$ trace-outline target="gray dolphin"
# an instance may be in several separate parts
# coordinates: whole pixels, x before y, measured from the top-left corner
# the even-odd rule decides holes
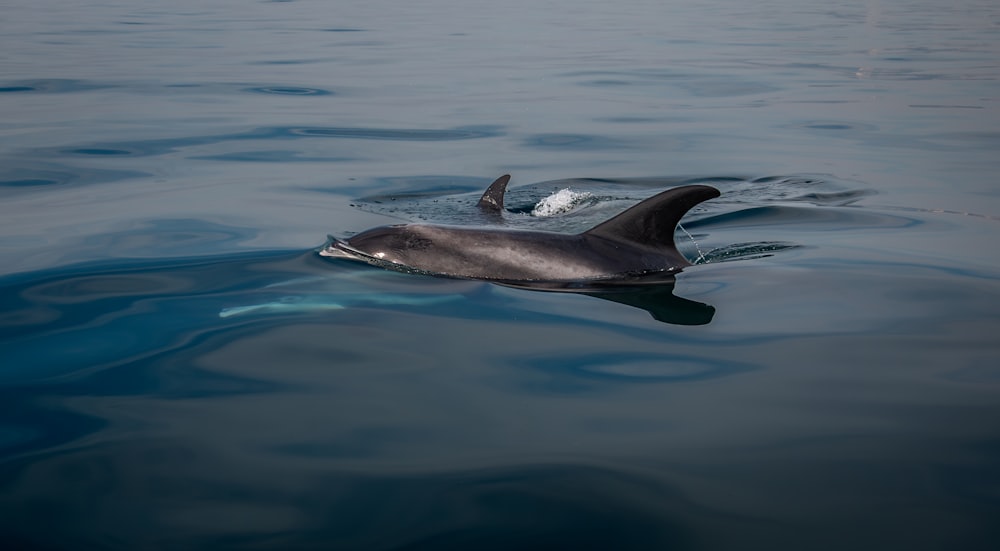
[[[345,240],[333,238],[320,252],[322,256],[355,260],[398,271],[457,278],[482,280],[513,286],[547,290],[573,290],[674,281],[672,276],[691,264],[677,249],[674,240],[675,229],[682,216],[698,203],[720,196],[718,189],[703,185],[688,185],[671,189],[644,200],[609,220],[579,234],[564,234],[551,232],[422,224],[401,224],[373,228]],[[510,176],[505,174],[490,186],[479,201],[479,208],[487,212],[503,212],[503,199]]]

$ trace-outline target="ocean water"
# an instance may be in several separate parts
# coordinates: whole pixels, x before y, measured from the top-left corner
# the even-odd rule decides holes
[[[1000,115],[1000,6],[994,2],[866,1],[383,2],[377,1],[51,2],[5,2],[0,37],[0,549],[996,549],[1000,542]],[[542,292],[387,271],[317,255],[329,235],[343,237],[382,224],[414,221],[580,231],[659,191],[685,182],[713,185],[723,193],[686,216],[676,241],[694,263],[670,288],[598,295]],[[502,220],[483,221],[473,203],[494,177],[514,175]]]

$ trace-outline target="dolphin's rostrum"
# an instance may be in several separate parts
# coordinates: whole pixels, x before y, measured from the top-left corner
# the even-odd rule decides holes
[[[682,216],[698,203],[720,196],[718,189],[703,185],[687,185],[664,191],[637,204],[616,216],[582,233],[574,234],[535,231],[422,224],[402,224],[373,228],[345,240],[333,238],[320,254],[324,256],[351,259],[394,270],[457,278],[484,280],[508,285],[553,290],[571,290],[672,281],[673,275],[692,264],[677,250],[674,240],[675,229]],[[480,200],[479,207],[488,212],[502,212],[508,174],[494,181]]]

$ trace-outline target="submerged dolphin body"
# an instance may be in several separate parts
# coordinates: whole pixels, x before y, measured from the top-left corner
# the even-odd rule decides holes
[[[377,227],[345,240],[334,239],[319,253],[323,256],[355,260],[394,270],[457,278],[484,280],[507,285],[547,290],[572,290],[673,281],[673,275],[692,264],[677,250],[674,240],[675,229],[682,216],[697,204],[721,195],[714,187],[700,185],[689,185],[671,189],[644,200],[618,215],[582,233],[564,234],[551,232],[420,224],[405,224]],[[509,176],[505,175],[494,182],[479,201],[479,208],[487,212],[502,213],[504,195]]]
[[[379,294],[362,294],[356,293],[352,295],[345,294],[315,295],[298,296],[294,295],[281,296],[273,300],[246,305],[222,308],[217,316],[221,318],[249,315],[292,314],[304,314],[347,309],[351,307],[378,306],[431,306],[464,299],[462,295],[451,294],[438,296]]]
[[[358,280],[354,280],[347,274],[341,274],[334,278],[325,275],[300,277],[274,283],[248,293],[242,304],[224,307],[218,313],[219,318],[252,317],[275,315],[291,315],[316,314],[353,308],[388,308],[433,306],[465,300],[466,295],[453,292],[446,294],[414,293],[404,290],[394,291],[389,289],[373,292],[366,286],[358,286]],[[372,278],[366,276],[365,281],[370,283]]]

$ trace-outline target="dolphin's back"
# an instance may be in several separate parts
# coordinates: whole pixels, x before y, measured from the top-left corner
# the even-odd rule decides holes
[[[615,249],[610,243],[597,241],[582,234],[575,235],[523,230],[489,230],[472,228],[426,225],[413,225],[406,227],[406,232],[412,232],[411,242],[422,242],[422,247],[399,252],[397,262],[432,273],[456,277],[493,280],[573,280],[598,278],[621,272],[623,263],[634,265],[636,260],[623,258],[628,251]]]

